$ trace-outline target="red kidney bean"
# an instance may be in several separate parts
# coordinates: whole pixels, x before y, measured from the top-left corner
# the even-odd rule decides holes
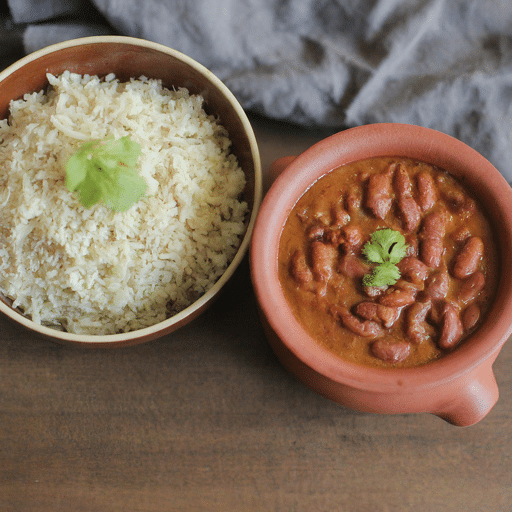
[[[474,328],[478,321],[480,317],[481,311],[479,305],[474,302],[463,311],[461,319],[464,330],[468,331]]]
[[[395,169],[393,183],[395,191],[397,197],[412,197],[412,184],[408,173],[406,169],[400,164],[396,164]]]
[[[349,213],[359,212],[361,206],[362,200],[362,190],[360,186],[352,185],[349,189],[346,198],[346,207]]]
[[[443,188],[442,195],[447,203],[451,206],[456,207],[456,208],[460,207],[464,204],[466,200],[466,196],[462,190],[454,189],[447,189]]]
[[[411,348],[409,343],[405,342],[394,342],[384,339],[380,339],[371,344],[371,353],[377,358],[385,362],[392,363],[397,363],[405,360],[409,356]]]
[[[407,336],[410,341],[416,344],[419,344],[429,338],[433,333],[433,328],[426,322],[426,318],[432,307],[432,303],[428,301],[426,302],[416,302],[409,307],[406,314]]]
[[[403,227],[406,232],[412,232],[418,227],[421,217],[421,212],[420,208],[412,195],[412,187],[410,179],[406,169],[399,165],[395,172],[394,179],[394,186],[397,199],[398,215],[402,221]]]
[[[463,329],[461,319],[460,319],[458,310],[452,303],[447,303],[445,306],[442,319],[440,336],[438,340],[438,345],[441,349],[446,350],[453,349],[463,335]]]
[[[421,242],[420,247],[420,252],[421,258],[424,263],[431,268],[437,268],[441,263],[442,257],[445,251],[443,240],[439,238],[427,238]]]
[[[447,226],[450,220],[450,216],[446,210],[437,210],[430,213],[425,216],[422,225],[420,236],[424,238],[443,238],[446,233]]]
[[[344,209],[342,203],[338,203],[333,206],[332,211],[332,221],[331,225],[338,227],[345,226],[350,220],[350,216],[348,212]]]
[[[355,334],[365,337],[378,337],[381,333],[381,328],[377,322],[369,320],[361,321],[354,315],[345,308],[337,306],[331,307],[331,314],[340,319],[342,325]]]
[[[448,293],[450,284],[450,277],[448,272],[446,268],[442,268],[433,272],[429,277],[426,282],[425,293],[430,299],[436,301],[445,299]]]
[[[391,207],[393,199],[392,194],[392,181],[393,169],[391,166],[387,172],[372,175],[368,178],[367,183],[366,199],[365,206],[372,212],[374,216],[380,219],[384,219],[389,211]]]
[[[418,194],[417,195],[417,200],[420,207],[423,212],[428,210],[433,207],[433,206],[437,200],[437,193],[436,186],[434,180],[431,175],[425,172],[419,172],[416,177]]]
[[[402,307],[407,306],[415,302],[415,298],[417,290],[397,288],[392,288],[379,297],[378,300],[379,303],[385,306],[392,307]]]
[[[314,224],[308,228],[307,231],[307,238],[310,240],[319,239],[323,238],[325,231],[325,226],[324,226],[320,224]]]
[[[328,281],[331,277],[333,273],[333,265],[336,254],[336,249],[332,246],[316,240],[311,243],[311,258],[313,274],[317,281]]]
[[[484,249],[484,245],[482,239],[477,236],[471,236],[466,242],[459,254],[457,255],[453,269],[453,275],[458,279],[463,279],[469,276],[475,272],[483,255]]]
[[[458,296],[458,300],[460,304],[466,304],[470,302],[475,299],[485,286],[485,277],[483,273],[478,271],[473,274],[464,280],[459,290]]]
[[[313,279],[313,274],[311,270],[307,264],[305,256],[303,252],[299,250],[296,250],[291,257],[290,262],[290,273],[294,280],[302,287],[306,287],[312,283]]]
[[[381,296],[388,288],[388,286],[379,286],[381,287],[373,286],[367,286],[369,287],[364,287],[363,290],[367,297],[374,298]]]
[[[421,210],[416,202],[413,197],[403,197],[399,198],[397,203],[399,216],[402,220],[403,228],[406,232],[414,232],[420,223],[421,217]]]
[[[442,256],[445,250],[443,243],[443,239],[446,233],[447,225],[449,221],[449,214],[444,210],[437,210],[426,215],[423,221],[422,228],[420,232],[421,241],[420,250],[421,260],[427,265],[432,268],[436,268],[440,265]]]
[[[475,211],[476,205],[474,201],[461,190],[455,190],[452,189],[448,190],[443,190],[442,194],[451,209],[460,215],[464,218],[466,218]]]
[[[365,263],[362,259],[355,256],[354,254],[349,253],[342,256],[339,260],[336,268],[337,272],[341,273],[351,278],[362,278],[366,274],[370,272],[370,266]]]
[[[360,247],[363,244],[364,236],[360,227],[353,225],[349,225],[342,228],[341,233],[343,237],[344,241],[344,247],[347,252],[356,252]]]
[[[365,319],[375,321],[381,324],[386,328],[392,327],[400,315],[400,309],[389,307],[369,301],[358,303],[354,310],[357,315]]]
[[[426,278],[428,274],[429,267],[416,257],[412,256],[406,256],[396,265],[400,271],[402,278],[407,279],[414,283],[419,284],[423,282]]]

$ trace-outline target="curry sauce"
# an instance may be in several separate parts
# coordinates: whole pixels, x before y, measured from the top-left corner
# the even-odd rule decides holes
[[[475,198],[453,177],[443,170],[426,163],[400,158],[374,158],[341,166],[322,177],[309,188],[294,206],[283,229],[279,251],[279,276],[286,298],[300,323],[317,341],[339,356],[355,363],[376,367],[408,367],[421,365],[437,359],[454,349],[482,322],[495,294],[499,262],[490,224]],[[365,285],[364,279],[376,266],[365,257],[363,249],[374,233],[382,229],[391,229],[406,237],[406,254],[397,264],[399,279],[393,284],[379,286]]]

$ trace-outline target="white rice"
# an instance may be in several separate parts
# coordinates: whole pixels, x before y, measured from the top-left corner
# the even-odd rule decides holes
[[[131,331],[155,324],[183,309],[207,291],[221,276],[236,253],[244,227],[247,204],[239,200],[245,185],[245,177],[235,157],[229,153],[230,143],[226,130],[203,111],[203,97],[190,95],[186,89],[171,91],[163,88],[159,81],[143,78],[121,84],[112,74],[101,80],[97,77],[66,72],[59,77],[48,74],[49,90],[31,94],[11,103],[9,120],[0,120],[0,291],[35,322],[64,327],[69,332],[100,335]],[[80,203],[77,194],[69,192],[65,184],[65,164],[70,155],[85,141],[113,136],[117,139],[126,135],[141,145],[140,173],[148,185],[146,196],[124,213],[113,212],[100,203],[87,210]]]

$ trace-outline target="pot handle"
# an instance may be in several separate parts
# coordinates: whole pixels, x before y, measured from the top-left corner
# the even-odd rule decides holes
[[[281,157],[277,159],[270,164],[269,171],[269,179],[271,185],[290,163],[298,157],[294,156],[284,156],[286,157]]]
[[[470,426],[482,420],[490,411],[496,403],[499,396],[499,391],[491,365],[487,367],[481,367],[474,372],[470,373],[453,395],[453,400],[447,404],[446,403],[437,411],[433,413],[451,424],[458,426]]]

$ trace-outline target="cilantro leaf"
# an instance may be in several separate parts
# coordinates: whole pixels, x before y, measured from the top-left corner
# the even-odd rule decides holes
[[[66,164],[66,186],[70,192],[78,191],[81,203],[88,209],[102,200],[107,207],[115,211],[126,211],[143,196],[147,188],[147,184],[138,173],[137,163],[141,153],[140,145],[126,136],[116,140],[112,138],[101,141],[93,141],[85,143],[69,158]]]
[[[398,263],[406,254],[407,245],[404,237],[400,232],[388,228],[375,231],[371,236],[371,240],[363,247],[363,252],[370,262],[379,263],[383,263],[390,260],[393,263]]]
[[[378,287],[383,286],[392,285],[396,283],[400,277],[400,272],[398,268],[395,264],[388,261],[378,265],[373,269],[371,274],[366,274],[363,279],[363,284],[366,286],[374,286]]]
[[[379,264],[373,269],[371,274],[367,274],[363,279],[364,286],[383,286],[395,284],[400,277],[400,271],[396,266],[406,254],[407,250],[407,245],[404,236],[397,231],[387,228],[375,231],[371,236],[370,242],[366,243],[362,251],[363,253],[370,262]]]

